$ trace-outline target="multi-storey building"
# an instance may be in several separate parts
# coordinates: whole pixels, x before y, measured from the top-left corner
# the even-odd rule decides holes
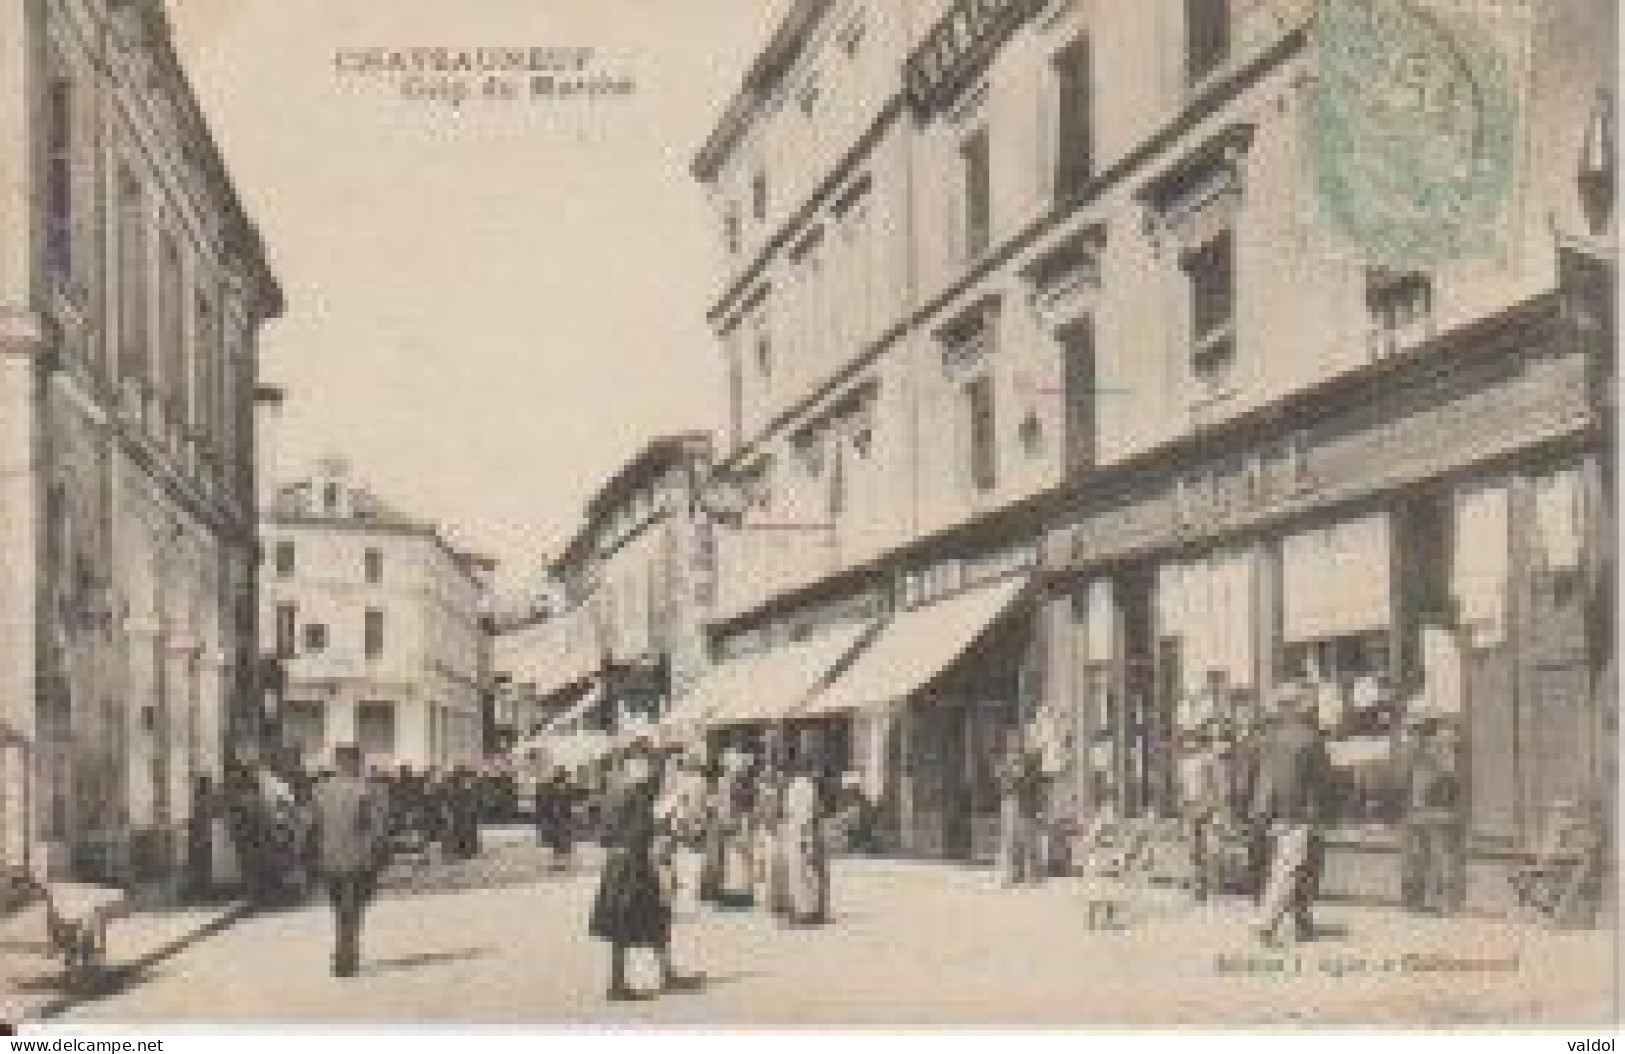
[[[281,294],[174,50],[163,6],[152,0],[33,0],[0,10],[0,559],[0,739],[15,744],[0,780],[0,857],[13,862],[41,842],[52,869],[129,882],[162,881],[175,873],[199,777],[218,779],[228,758],[254,746],[259,702],[255,686],[255,454],[252,424],[259,328],[282,311]]]
[[[710,662],[700,614],[715,588],[715,559],[708,516],[700,502],[711,459],[711,438],[701,433],[656,438],[619,470],[588,502],[585,523],[549,569],[547,596],[538,599],[532,615],[503,628],[496,640],[499,670],[511,679],[514,694],[537,723],[606,732],[657,718],[701,676]]]
[[[485,757],[485,706],[493,687],[489,636],[483,622],[494,563],[452,546],[437,527],[401,514],[352,481],[343,462],[330,458],[312,478],[282,488],[262,521],[262,650],[279,658],[283,682],[278,723],[291,760],[313,770],[328,763],[335,745],[354,742],[370,766],[406,766],[422,771],[477,764]]]
[[[905,849],[958,856],[986,852],[995,822],[991,761],[1000,731],[1024,722],[1044,729],[1057,818],[1081,819],[1108,798],[1130,814],[1172,810],[1175,740],[1209,694],[1243,724],[1283,679],[1313,681],[1340,776],[1330,884],[1395,894],[1393,748],[1397,713],[1411,700],[1453,715],[1464,731],[1473,856],[1485,864],[1536,839],[1552,803],[1579,794],[1613,800],[1612,466],[1609,453],[1613,258],[1610,2],[1434,6],[1492,46],[1495,92],[1448,119],[1506,124],[1463,139],[1499,159],[1510,184],[1462,254],[1363,250],[1330,192],[1347,173],[1318,154],[1333,131],[1320,107],[1358,100],[1320,44],[1345,5],[1233,0],[869,3],[809,0],[794,5],[699,156],[694,170],[715,202],[728,273],[712,313],[728,362],[732,399],[719,466],[754,503],[719,545],[725,584],[712,620],[720,654],[713,723],[820,720],[891,807]],[[874,209],[872,253],[835,252],[853,200]],[[1434,81],[1393,96],[1431,120]],[[739,709],[736,684],[773,687]],[[1487,901],[1500,886],[1474,877],[1472,896]]]

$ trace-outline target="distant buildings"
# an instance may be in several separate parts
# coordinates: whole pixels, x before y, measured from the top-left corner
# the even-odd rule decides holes
[[[289,758],[313,770],[330,763],[332,747],[346,742],[358,744],[368,765],[428,769],[478,764],[485,755],[484,707],[491,689],[490,640],[481,623],[494,564],[453,547],[435,526],[405,516],[353,482],[344,463],[330,459],[309,479],[281,488],[262,524],[261,650],[280,661],[283,684],[276,723]]]
[[[656,438],[618,470],[589,502],[583,527],[549,568],[547,593],[526,617],[510,620],[495,637],[498,673],[509,676],[514,712],[527,715],[515,730],[521,739],[557,719],[575,727],[608,732],[658,718],[704,674],[710,659],[701,616],[716,587],[715,555],[708,518],[701,503],[710,472],[711,444],[704,433]]]
[[[14,865],[38,847],[53,872],[138,884],[166,884],[177,874],[199,779],[219,780],[228,759],[257,749],[254,393],[259,326],[283,310],[282,295],[175,53],[163,5],[153,0],[54,0],[0,5],[0,465],[0,861]]]

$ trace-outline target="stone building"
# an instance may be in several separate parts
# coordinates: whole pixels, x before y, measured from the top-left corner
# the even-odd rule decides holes
[[[1356,126],[1330,124],[1325,108],[1358,104],[1327,33],[1389,31],[1400,22],[1360,23],[1348,5],[1236,0],[861,3],[811,0],[793,5],[694,164],[713,202],[726,273],[712,310],[733,394],[718,473],[737,481],[750,506],[720,544],[723,586],[711,620],[721,663],[708,719],[718,726],[822,725],[842,763],[864,772],[908,852],[985,857],[997,822],[990,762],[1003,729],[1027,726],[1044,745],[1058,825],[1082,822],[1107,799],[1133,815],[1171,811],[1177,734],[1207,715],[1244,725],[1284,679],[1314,683],[1340,783],[1329,886],[1395,896],[1394,727],[1406,707],[1426,703],[1464,732],[1475,901],[1495,900],[1494,868],[1537,840],[1554,802],[1581,795],[1613,800],[1613,472],[1611,448],[1613,201],[1611,2],[1434,6],[1478,43],[1479,109],[1429,111],[1505,180],[1470,232],[1435,219],[1433,244],[1384,241],[1338,200],[1347,171],[1321,153]],[[859,204],[878,217],[859,252],[846,231]],[[1458,99],[1430,89],[1393,98]],[[1376,56],[1410,54],[1392,40]]]
[[[162,882],[175,873],[199,777],[218,779],[228,758],[256,747],[254,391],[259,327],[282,312],[282,295],[175,53],[163,5],[149,0],[29,0],[0,10],[0,553],[0,738],[19,745],[0,758],[0,843],[9,862],[41,844],[52,870],[127,882]]]
[[[279,659],[283,680],[277,723],[290,761],[313,771],[330,763],[333,746],[349,742],[359,746],[368,765],[392,768],[405,765],[419,771],[480,764],[485,755],[485,708],[494,689],[490,639],[483,623],[494,563],[452,546],[436,526],[405,516],[353,481],[344,462],[330,458],[308,479],[282,487],[262,522],[261,651]]]

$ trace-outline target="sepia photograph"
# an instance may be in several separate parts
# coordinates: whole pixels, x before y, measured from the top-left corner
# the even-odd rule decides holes
[[[0,1034],[409,1035],[881,1032],[1556,1035],[1602,1052],[1620,1027],[1616,350],[1618,2],[1595,0],[0,0]]]

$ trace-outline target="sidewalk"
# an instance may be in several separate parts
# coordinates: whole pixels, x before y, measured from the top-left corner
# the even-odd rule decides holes
[[[219,905],[138,911],[113,919],[108,926],[105,970],[109,987],[114,987],[203,938],[215,934],[248,912],[248,904],[240,901]],[[56,1016],[83,997],[65,989],[62,961],[46,947],[42,912],[33,907],[15,919],[0,920],[0,1021],[34,1020]]]

